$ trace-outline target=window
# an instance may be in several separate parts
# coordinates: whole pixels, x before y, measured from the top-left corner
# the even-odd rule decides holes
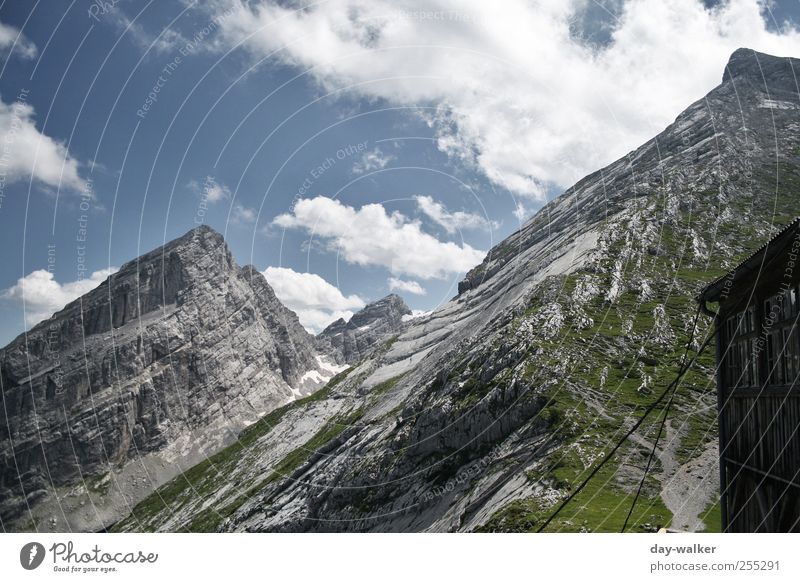
[[[766,371],[769,385],[790,385],[796,382],[798,373],[800,369],[800,346],[796,329],[799,305],[797,288],[790,288],[767,299],[764,303],[764,335],[766,342]]]
[[[756,331],[755,308],[751,306],[742,312],[728,318],[725,324],[725,334],[728,344],[728,348],[725,357],[726,367],[725,365],[726,384],[731,387],[751,387],[759,385],[758,349],[758,339]]]
[[[724,322],[724,332],[727,345],[724,361],[725,384],[729,387],[755,388],[765,384],[769,386],[790,386],[800,381],[800,332],[797,328],[800,311],[800,293],[797,287],[791,287],[770,297],[763,302],[763,318],[759,327],[755,309],[752,305],[740,313],[731,316]]]

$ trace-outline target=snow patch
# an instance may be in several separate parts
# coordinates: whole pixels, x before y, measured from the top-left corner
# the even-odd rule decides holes
[[[338,365],[333,362],[322,356],[316,356],[316,359],[319,366],[324,372],[330,373],[326,380],[326,381],[331,378],[335,375],[344,371],[350,367],[347,365]]]
[[[301,382],[306,382],[304,381],[310,380],[315,383],[319,383],[326,382],[331,377],[325,376],[317,370],[308,370],[301,378]]]
[[[432,313],[432,311],[412,310],[412,314],[405,314],[401,316],[401,321],[405,322],[413,320],[418,318],[423,317]]]
[[[301,377],[297,387],[290,387],[291,395],[287,403],[290,403],[309,395],[319,388],[326,384],[332,378],[350,367],[347,365],[338,365],[323,356],[316,356],[317,368],[307,370]]]

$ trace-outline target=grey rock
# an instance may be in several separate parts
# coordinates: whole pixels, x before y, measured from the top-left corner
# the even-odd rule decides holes
[[[254,267],[237,267],[221,235],[204,225],[177,239],[126,264],[102,284],[0,350],[0,369],[4,414],[0,420],[0,514],[4,524],[29,521],[41,514],[34,509],[47,497],[61,529],[97,529],[115,520],[122,511],[179,471],[229,443],[245,425],[311,388],[303,379],[307,371],[320,369],[313,338],[300,324],[296,315],[280,303],[262,275]],[[66,491],[112,471],[116,477],[108,508],[86,518],[69,507]]]
[[[373,349],[400,332],[405,326],[404,316],[410,316],[413,312],[397,294],[391,294],[381,299],[371,303],[355,314],[346,322],[341,318],[324,329],[316,338],[317,347],[320,353],[328,355],[339,364],[354,364],[369,355]]]

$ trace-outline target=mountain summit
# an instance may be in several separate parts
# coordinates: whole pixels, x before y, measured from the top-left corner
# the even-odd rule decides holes
[[[395,294],[391,294],[381,299],[371,303],[355,314],[346,322],[341,318],[331,324],[317,336],[317,346],[321,353],[327,354],[338,363],[353,364],[363,359],[381,342],[400,332],[404,327],[404,318],[413,314],[402,298]]]
[[[265,279],[254,267],[238,268],[220,233],[203,225],[125,265],[96,288],[16,339],[0,351],[0,371],[5,414],[0,421],[0,481],[3,485],[0,512],[4,524],[19,519],[55,520],[57,529],[84,530],[102,528],[155,487],[234,439],[240,430],[274,408],[318,387],[308,380],[308,371],[325,372],[318,361],[313,337],[304,330],[295,314],[279,302]],[[104,499],[103,504],[87,504],[82,485],[120,493]]]
[[[784,58],[777,57],[745,48],[738,48],[731,56],[726,66],[722,79],[723,83],[736,80],[742,81],[746,79],[760,87],[760,89],[772,92],[785,91],[796,94],[798,90],[797,74],[800,73],[796,68],[796,59]]]

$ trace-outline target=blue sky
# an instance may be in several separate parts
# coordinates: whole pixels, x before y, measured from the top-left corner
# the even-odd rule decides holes
[[[4,2],[0,7],[0,155],[0,233],[3,270],[0,276],[0,345],[101,280],[110,270],[203,222],[223,232],[238,262],[264,270],[278,293],[312,331],[395,289],[414,309],[428,310],[452,297],[463,272],[545,202],[584,175],[641,144],[719,81],[727,57],[738,45],[800,57],[800,43],[793,24],[799,4],[775,2],[770,11],[752,0],[716,3],[676,0],[667,19],[647,0],[624,2],[509,2],[502,14],[486,14],[482,3],[333,0],[295,11],[284,3],[106,1]]]

